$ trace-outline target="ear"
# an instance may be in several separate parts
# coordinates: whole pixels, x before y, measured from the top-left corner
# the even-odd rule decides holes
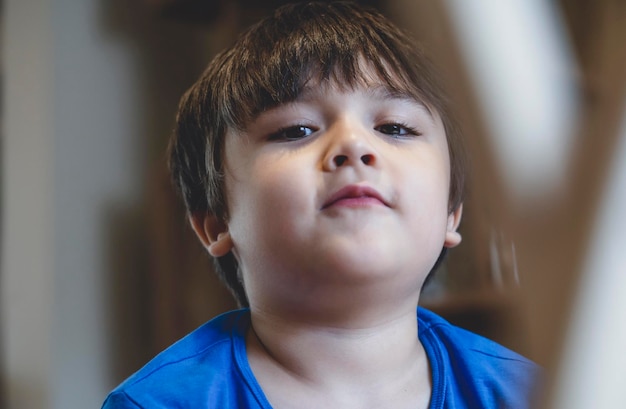
[[[457,230],[459,226],[462,216],[463,205],[461,204],[454,212],[450,213],[448,217],[447,226],[444,244],[444,247],[451,248],[457,246],[462,240],[461,234]]]
[[[228,231],[228,227],[226,223],[218,218],[214,215],[204,212],[196,212],[189,216],[192,227],[198,237],[204,246],[213,257],[221,257],[229,253],[234,245]]]

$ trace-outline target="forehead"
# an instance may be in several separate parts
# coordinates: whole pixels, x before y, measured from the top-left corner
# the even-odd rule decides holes
[[[437,112],[431,107],[417,98],[411,93],[403,89],[392,88],[385,84],[378,81],[374,81],[350,86],[335,82],[326,82],[322,83],[317,81],[307,84],[292,102],[307,102],[324,100],[335,93],[340,93],[350,91],[359,93],[363,99],[380,102],[400,102],[410,104],[423,111],[432,117],[437,116]]]

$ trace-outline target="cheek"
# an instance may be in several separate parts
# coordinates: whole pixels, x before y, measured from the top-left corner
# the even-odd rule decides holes
[[[445,212],[447,209],[447,199],[449,195],[450,173],[447,151],[441,152],[442,149],[433,145],[430,149],[425,150],[413,156],[404,159],[404,163],[410,164],[407,171],[403,172],[405,179],[404,183],[410,186],[408,189],[410,193],[418,203],[431,203],[438,208],[442,205]]]
[[[449,173],[445,156],[435,155],[427,155],[413,162],[417,164],[412,167],[410,171],[405,173],[405,191],[408,192],[407,200],[403,203],[410,215],[411,230],[430,238],[431,242],[436,246],[442,245],[447,225],[449,189]]]
[[[258,243],[256,245],[269,245],[278,238],[294,234],[302,218],[300,216],[309,208],[311,195],[316,186],[309,182],[313,176],[305,175],[295,167],[277,160],[267,160],[256,163],[247,170],[244,175],[237,174],[227,178],[230,183],[229,200],[232,203],[229,226],[234,239],[242,244],[246,242]]]

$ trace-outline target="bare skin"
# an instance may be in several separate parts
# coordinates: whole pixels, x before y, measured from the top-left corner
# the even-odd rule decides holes
[[[427,357],[417,337],[417,328],[414,310],[397,319],[366,328],[339,329],[335,328],[321,328],[300,323],[287,322],[259,313],[254,315],[254,329],[247,335],[248,358],[253,371],[269,400],[275,408],[357,408],[361,409],[388,408],[427,408],[430,400],[431,380]]]

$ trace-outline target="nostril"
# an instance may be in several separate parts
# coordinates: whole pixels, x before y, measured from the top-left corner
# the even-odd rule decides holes
[[[373,164],[374,160],[374,159],[373,155],[369,154],[367,154],[361,156],[361,160],[365,165],[369,165]]]
[[[348,159],[346,155],[337,155],[334,159],[335,165],[339,167],[343,165],[347,160]]]

